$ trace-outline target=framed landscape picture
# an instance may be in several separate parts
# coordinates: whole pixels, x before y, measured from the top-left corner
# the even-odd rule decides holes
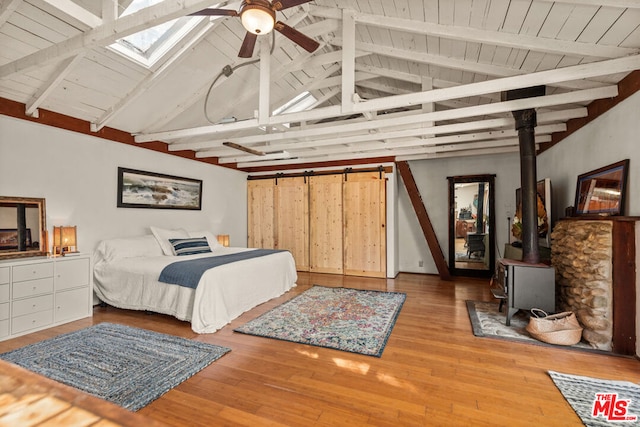
[[[186,209],[191,210],[201,210],[202,192],[202,181],[194,179],[118,167],[118,192],[117,207],[130,208]]]
[[[629,160],[626,159],[621,161],[578,176],[575,198],[575,215],[600,215],[604,216],[613,215],[625,215],[625,200],[626,186],[629,164]]]

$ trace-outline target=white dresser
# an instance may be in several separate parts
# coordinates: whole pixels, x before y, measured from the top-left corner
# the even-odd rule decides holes
[[[41,257],[0,261],[0,341],[82,318],[92,316],[92,296],[91,259],[89,255],[75,255],[75,256],[51,258]]]

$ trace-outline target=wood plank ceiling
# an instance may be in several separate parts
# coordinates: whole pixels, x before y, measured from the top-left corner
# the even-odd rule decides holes
[[[193,27],[150,66],[134,61],[110,47],[117,39],[216,4],[209,0],[166,0],[126,16],[119,15],[131,1],[116,3],[111,0],[0,0],[0,97],[25,104],[26,115],[36,116],[41,108],[89,121],[94,132],[106,126],[135,134],[135,142],[165,141],[170,151],[194,150],[197,158],[216,158],[218,163],[253,171],[261,168],[292,169],[310,164],[388,158],[400,160],[488,154],[518,150],[511,110],[538,108],[537,143],[550,142],[552,133],[565,131],[567,120],[586,116],[589,102],[617,96],[617,83],[633,70],[640,69],[640,0],[358,0],[342,1],[318,0],[278,12],[278,18],[318,41],[321,47],[311,55],[279,34],[259,36],[253,59],[236,57],[245,32],[238,18],[194,18]],[[547,85],[547,95],[535,99],[500,102],[501,91],[535,85]],[[275,114],[274,110],[307,91],[314,97],[308,110]],[[238,9],[239,2],[226,2],[217,7]],[[263,155],[238,150],[238,145]]]

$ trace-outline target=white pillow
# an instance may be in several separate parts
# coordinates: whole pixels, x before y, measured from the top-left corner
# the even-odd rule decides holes
[[[163,229],[151,226],[151,231],[155,237],[163,251],[164,255],[171,256],[175,256],[172,245],[169,241],[169,239],[181,239],[190,237],[186,230],[182,229],[177,229],[171,230]]]
[[[221,247],[223,246],[218,242],[217,238],[212,232],[208,231],[194,231],[196,232],[188,231],[189,237],[196,238],[200,237],[204,237],[206,238],[208,243],[212,251],[216,248]]]
[[[102,241],[99,245],[94,256],[98,259],[103,259],[106,261],[113,261],[126,258],[162,256],[163,252],[156,239],[151,235],[137,237],[109,239]]]

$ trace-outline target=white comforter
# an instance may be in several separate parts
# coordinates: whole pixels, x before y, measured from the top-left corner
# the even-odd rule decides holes
[[[178,319],[191,322],[192,328],[196,333],[213,333],[243,313],[258,305],[282,294],[295,286],[297,276],[294,259],[289,252],[282,252],[223,265],[206,271],[202,277],[196,289],[159,282],[158,278],[163,268],[173,262],[209,256],[221,255],[249,250],[245,248],[217,247],[212,253],[177,257],[165,256],[135,257],[109,260],[97,251],[94,264],[95,294],[103,301],[118,308],[153,311],[174,316]]]

